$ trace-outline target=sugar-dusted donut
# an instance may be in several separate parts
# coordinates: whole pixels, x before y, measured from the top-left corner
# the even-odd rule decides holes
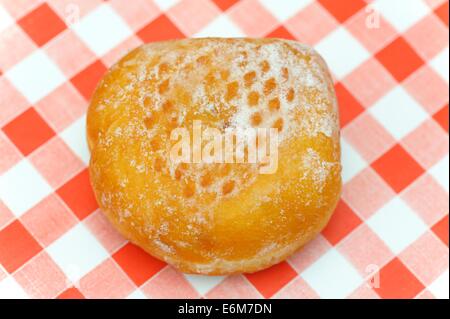
[[[128,239],[149,253],[184,272],[215,275],[257,271],[282,261],[317,235],[327,223],[337,203],[341,190],[338,110],[332,81],[323,59],[310,48],[293,41],[274,39],[232,39],[204,38],[146,44],[130,52],[111,68],[100,82],[92,98],[87,117],[87,137],[91,153],[90,176],[95,195],[102,210],[115,227]],[[222,163],[218,157],[212,162],[175,161],[170,155],[176,142],[171,135],[178,128],[191,129],[197,122],[221,132],[234,129],[274,128],[278,133],[277,162],[273,171],[262,173],[263,162]],[[252,149],[245,146],[244,160]],[[261,148],[261,142],[255,138],[257,150]]]

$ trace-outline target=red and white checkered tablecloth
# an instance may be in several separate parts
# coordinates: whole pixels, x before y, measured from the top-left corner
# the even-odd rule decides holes
[[[240,0],[48,0],[0,0],[0,298],[24,297],[41,298],[388,298],[449,298],[449,221],[448,121],[449,97],[448,1],[444,0]],[[343,171],[344,184],[342,198],[328,226],[314,241],[284,262],[256,274],[221,277],[207,277],[182,274],[127,242],[110,226],[96,204],[89,184],[87,167],[89,156],[85,139],[85,113],[91,93],[103,73],[125,52],[143,43],[174,38],[206,36],[290,38],[312,45],[324,56],[333,73],[341,111]]]

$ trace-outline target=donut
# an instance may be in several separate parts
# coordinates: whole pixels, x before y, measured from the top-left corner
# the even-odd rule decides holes
[[[150,43],[134,49],[111,67],[101,80],[92,96],[87,115],[87,138],[91,156],[89,167],[91,184],[100,208],[117,230],[127,239],[155,257],[186,273],[216,275],[256,272],[283,261],[311,240],[324,228],[336,206],[341,192],[341,175],[338,108],[331,76],[323,59],[310,47],[291,40],[234,38],[199,38]]]

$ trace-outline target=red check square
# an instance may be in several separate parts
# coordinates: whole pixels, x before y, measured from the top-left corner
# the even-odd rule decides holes
[[[421,66],[425,63],[418,55],[414,50],[406,41],[403,37],[399,37],[389,44],[375,55],[376,57],[393,76],[400,82],[404,80]]]
[[[345,87],[342,83],[337,83],[335,86],[336,93],[339,105],[339,110],[340,122],[341,128],[346,127],[345,126],[359,115],[365,110],[364,108],[356,99]]]
[[[291,40],[296,40],[294,36],[283,26],[279,26],[279,27],[272,31],[268,34],[265,36],[268,38],[279,38]]]
[[[98,60],[87,67],[82,71],[73,77],[71,80],[72,83],[86,100],[90,99],[97,85],[104,74],[107,70],[106,66],[99,60]]]
[[[336,245],[339,242],[355,229],[355,228],[361,224],[361,220],[351,209],[343,200],[340,200],[336,208],[336,209],[326,227],[322,230],[322,234],[332,245]]]
[[[227,10],[235,4],[241,0],[212,0],[222,11],[226,11]]]
[[[449,246],[449,216],[448,214],[438,222],[432,227],[432,231],[448,246]]]
[[[446,105],[433,115],[434,120],[445,130],[448,132],[449,132],[449,104]]]
[[[137,33],[138,37],[142,39],[145,43],[159,41],[174,39],[180,39],[186,37],[171,21],[167,16],[163,14],[151,22],[139,31]]]
[[[271,267],[254,273],[249,274],[245,274],[246,277],[256,288],[265,298],[269,298],[277,292],[294,278],[297,276],[296,271],[286,262],[284,261]]]
[[[445,1],[441,6],[436,9],[435,8],[435,13],[442,21],[444,23],[448,26],[449,24],[449,2],[447,1]]]
[[[85,297],[77,288],[73,287],[67,289],[63,292],[56,298],[60,299],[85,299]]]
[[[409,299],[413,298],[424,289],[423,285],[408,269],[398,258],[395,258],[379,271],[380,280],[379,288],[374,288],[374,289],[380,297],[388,299]]]
[[[405,151],[403,147],[397,144],[373,163],[372,166],[383,179],[398,193],[405,188],[424,172],[424,169]]]
[[[66,25],[56,13],[50,8],[48,4],[44,3],[20,19],[18,23],[22,28],[38,46],[42,46],[61,32],[66,29]]]
[[[55,132],[51,129],[34,108],[31,107],[2,128],[8,137],[25,156],[28,155],[55,135]]]
[[[140,248],[130,243],[128,243],[113,255],[113,258],[119,265],[128,275],[137,286],[140,286],[166,266],[166,263],[160,260],[153,257]]]
[[[331,0],[319,0],[318,2],[325,8],[341,23],[342,23],[348,19],[352,16],[357,12],[366,6],[365,1],[361,0],[354,0],[345,2],[345,4],[339,1]]]
[[[98,205],[91,187],[88,170],[86,169],[74,177],[56,191],[56,192],[60,197],[80,220],[84,219],[98,208]]]
[[[24,264],[43,249],[41,247],[20,222],[19,220],[16,220],[0,231],[0,264],[10,273],[12,273]]]

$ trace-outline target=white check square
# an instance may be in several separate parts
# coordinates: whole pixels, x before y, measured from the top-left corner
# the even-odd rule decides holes
[[[221,15],[215,19],[198,33],[193,36],[197,38],[204,37],[243,37],[244,33],[225,15]]]
[[[449,192],[449,156],[447,155],[432,167],[429,171],[429,172],[446,191]]]
[[[75,283],[81,278],[92,270],[108,257],[108,253],[98,241],[82,223],[79,223],[47,248],[48,253],[65,274],[69,280]]]
[[[332,72],[337,78],[341,79],[350,73],[371,56],[369,53],[344,27],[340,27],[328,35],[317,44],[315,48],[325,59]]]
[[[66,79],[61,71],[43,51],[39,49],[34,52],[10,69],[5,73],[5,77],[24,95],[31,104],[34,104],[60,85],[65,82]]]
[[[449,299],[449,270],[447,269],[444,273],[439,276],[428,288],[428,289],[436,298],[441,299]]]
[[[184,274],[185,277],[196,290],[202,295],[204,295],[213,288],[226,278],[226,276],[208,276],[198,275],[188,274]]]
[[[443,50],[429,62],[430,66],[445,80],[449,83],[449,49],[447,46],[447,48]]]
[[[267,0],[260,0],[260,3],[275,17],[280,21],[284,21],[296,14],[302,9],[313,2],[313,0],[285,0],[281,1]]]
[[[0,198],[17,218],[19,217],[43,199],[52,192],[52,189],[45,180],[29,162],[27,159],[23,159],[0,177]]]
[[[350,180],[360,172],[367,166],[366,162],[354,148],[343,138],[341,138],[341,150],[342,172],[342,177],[344,184]]]
[[[77,22],[71,25],[71,27],[74,31],[91,50],[99,56],[103,55],[118,45],[123,41],[132,35],[132,31],[119,15],[115,13],[113,9],[109,5],[105,4],[100,6]]]
[[[0,33],[14,23],[14,20],[4,8],[0,5]]]
[[[369,110],[370,113],[398,140],[399,140],[415,129],[424,121],[428,118],[428,114],[423,110],[422,106],[405,91],[401,86],[397,86],[386,95],[377,101]]]
[[[130,294],[125,298],[127,299],[148,299],[145,295],[140,289],[136,289]]]
[[[398,196],[389,202],[384,206],[367,221],[368,226],[378,235],[395,254],[398,254],[419,238],[427,229],[426,225]]]
[[[387,21],[395,27],[398,31],[403,32],[412,26],[424,17],[428,15],[431,9],[421,0],[406,0],[408,1],[400,0],[378,0],[371,3],[371,7],[381,14]]]
[[[363,279],[349,261],[342,256],[336,249],[331,249],[321,257],[304,271],[301,275],[308,285],[314,289],[321,298],[332,298],[334,299],[347,297],[362,284]]]
[[[29,299],[29,296],[27,294],[14,278],[10,276],[8,276],[8,277],[0,281],[0,299]]]
[[[89,164],[90,154],[87,144],[86,133],[86,116],[83,116],[73,123],[63,131],[59,135],[70,148],[85,164]]]
[[[166,11],[181,1],[179,0],[153,0],[153,2],[157,4],[157,5],[161,10]]]

